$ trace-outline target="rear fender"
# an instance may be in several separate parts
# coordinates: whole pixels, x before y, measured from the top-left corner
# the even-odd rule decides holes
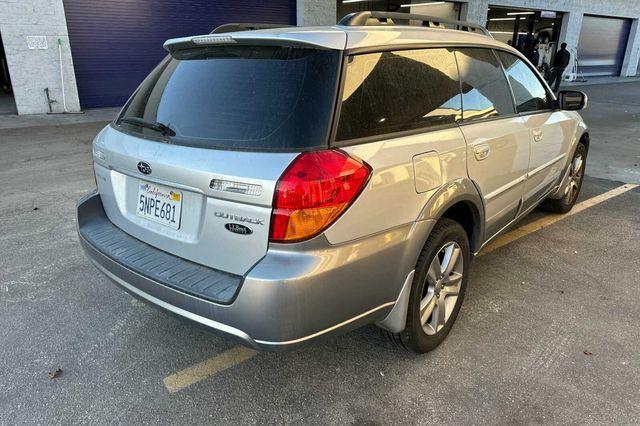
[[[417,221],[432,219],[436,221],[442,217],[448,209],[460,202],[464,202],[470,206],[473,213],[473,237],[470,242],[472,252],[476,252],[481,246],[484,239],[485,224],[484,211],[484,205],[481,197],[476,187],[471,180],[465,177],[448,182],[438,189],[434,195],[430,197],[420,213]],[[424,237],[425,242],[429,235]]]
[[[470,242],[472,254],[478,251],[484,239],[484,207],[477,189],[473,182],[466,177],[449,182],[438,189],[429,199],[421,211],[412,231],[416,240],[412,245],[410,260],[414,266],[423,248],[435,223],[444,215],[449,208],[460,202],[464,202],[469,205],[474,215],[473,222],[474,226],[473,237]],[[378,322],[377,325],[393,333],[398,333],[405,329],[409,299],[415,271],[412,267],[404,281],[392,310],[383,320]],[[428,228],[425,224],[429,224]]]

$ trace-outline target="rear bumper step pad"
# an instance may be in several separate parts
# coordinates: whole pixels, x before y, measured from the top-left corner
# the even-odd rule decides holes
[[[193,296],[212,302],[222,304],[229,304],[234,300],[241,285],[243,277],[206,267],[189,261],[155,248],[129,235],[113,224],[106,216],[100,198],[97,194],[82,203],[78,208],[77,215],[79,233],[92,247],[122,266],[161,284]]]

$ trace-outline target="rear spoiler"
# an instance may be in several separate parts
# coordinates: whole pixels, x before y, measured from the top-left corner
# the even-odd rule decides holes
[[[330,49],[341,50],[345,48],[346,42],[346,33],[335,31],[317,30],[319,31],[263,32],[247,31],[237,32],[215,33],[204,35],[193,36],[171,39],[167,40],[163,45],[164,49],[170,53],[196,47],[240,44],[241,45],[260,45],[293,46],[310,47],[324,49]]]

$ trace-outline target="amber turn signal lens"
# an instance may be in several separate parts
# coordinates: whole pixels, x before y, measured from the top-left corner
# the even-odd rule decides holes
[[[305,240],[317,235],[331,225],[349,206],[361,192],[371,172],[370,167],[338,150],[329,150],[300,154],[283,173],[277,184],[274,196],[273,211],[271,219],[270,242],[295,242]]]

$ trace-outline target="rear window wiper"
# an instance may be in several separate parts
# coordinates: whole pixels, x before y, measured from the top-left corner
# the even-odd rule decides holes
[[[168,126],[164,124],[159,122],[149,121],[136,117],[123,117],[118,120],[119,123],[123,123],[136,125],[142,127],[151,129],[156,131],[164,135],[172,136],[176,135],[175,131]]]

